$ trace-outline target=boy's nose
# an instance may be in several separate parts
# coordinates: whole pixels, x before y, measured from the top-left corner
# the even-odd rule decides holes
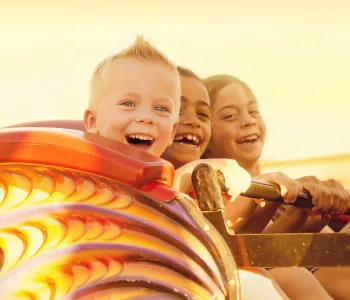
[[[185,126],[199,128],[200,126],[199,122],[193,121],[186,121],[188,122],[183,122],[183,123]]]
[[[142,117],[137,117],[136,120],[137,123],[142,123],[150,125],[155,124],[155,121],[149,116],[140,116]]]
[[[187,118],[183,121],[181,122],[186,126],[191,127],[195,127],[199,128],[200,126],[200,125],[199,121],[195,118]]]

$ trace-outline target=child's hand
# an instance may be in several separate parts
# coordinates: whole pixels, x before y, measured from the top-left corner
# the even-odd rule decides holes
[[[251,184],[251,177],[249,173],[244,169],[239,166],[235,160],[229,159],[208,159],[203,161],[204,162],[212,166],[216,170],[220,172],[224,175],[225,181],[225,186],[227,189],[227,194],[232,197],[236,197],[241,193],[247,190]]]
[[[298,180],[306,190],[308,190],[312,197],[312,201],[314,206],[311,210],[310,216],[318,219],[325,218],[330,218],[330,215],[337,215],[342,214],[348,210],[350,206],[350,198],[348,194],[345,190],[337,181],[333,180],[328,180],[323,182],[314,176],[307,176],[299,179]]]
[[[264,180],[269,182],[274,183],[279,185],[281,191],[281,195],[284,200],[285,203],[293,203],[296,201],[297,197],[301,195],[302,193],[302,186],[299,182],[288,177],[288,176],[281,172],[271,172],[273,173],[268,173],[257,176],[256,178]]]
[[[331,194],[334,198],[333,199],[333,205],[331,209],[330,210],[330,214],[332,215],[336,215],[343,214],[349,210],[350,208],[350,195],[345,189],[338,181],[331,179],[322,182],[331,190]]]

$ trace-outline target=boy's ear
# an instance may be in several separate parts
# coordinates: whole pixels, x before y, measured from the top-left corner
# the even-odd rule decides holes
[[[178,124],[179,123],[175,123],[174,125],[173,123],[173,128],[172,132],[171,139],[169,142],[168,146],[171,146],[173,142],[173,140],[175,136],[177,130]]]
[[[84,123],[85,129],[88,133],[99,134],[96,122],[95,114],[89,109],[86,109],[84,113]]]

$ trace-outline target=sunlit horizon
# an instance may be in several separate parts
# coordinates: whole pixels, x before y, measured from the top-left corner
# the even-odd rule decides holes
[[[190,68],[202,77],[220,73],[232,74],[247,82],[256,95],[261,105],[261,110],[268,127],[268,133],[263,159],[291,159],[333,155],[339,153],[350,153],[350,143],[348,131],[350,127],[350,17],[350,4],[345,1],[324,2],[316,1],[296,1],[288,4],[284,1],[271,0],[262,2],[256,0],[240,3],[233,1],[215,1],[215,5],[206,5],[199,1],[177,1],[176,7],[162,1],[135,2],[122,5],[116,1],[65,1],[53,4],[38,0],[35,5],[21,1],[2,3],[0,14],[0,97],[1,101],[0,127],[28,121],[51,119],[81,119],[87,102],[88,82],[94,67],[103,58],[128,46],[135,38],[136,34],[142,34],[176,63]]]

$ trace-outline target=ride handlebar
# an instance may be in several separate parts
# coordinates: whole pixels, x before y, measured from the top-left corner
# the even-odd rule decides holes
[[[284,202],[282,196],[281,198],[280,190],[279,186],[276,184],[257,179],[251,179],[251,185],[246,192],[239,194],[242,196],[259,199],[265,199],[266,201],[279,202]],[[313,206],[312,201],[312,197],[307,190],[303,189],[302,194],[298,197],[294,203],[284,203],[292,205],[311,209]],[[343,214],[344,215],[350,216],[350,209]],[[218,179],[220,180],[220,176]]]

